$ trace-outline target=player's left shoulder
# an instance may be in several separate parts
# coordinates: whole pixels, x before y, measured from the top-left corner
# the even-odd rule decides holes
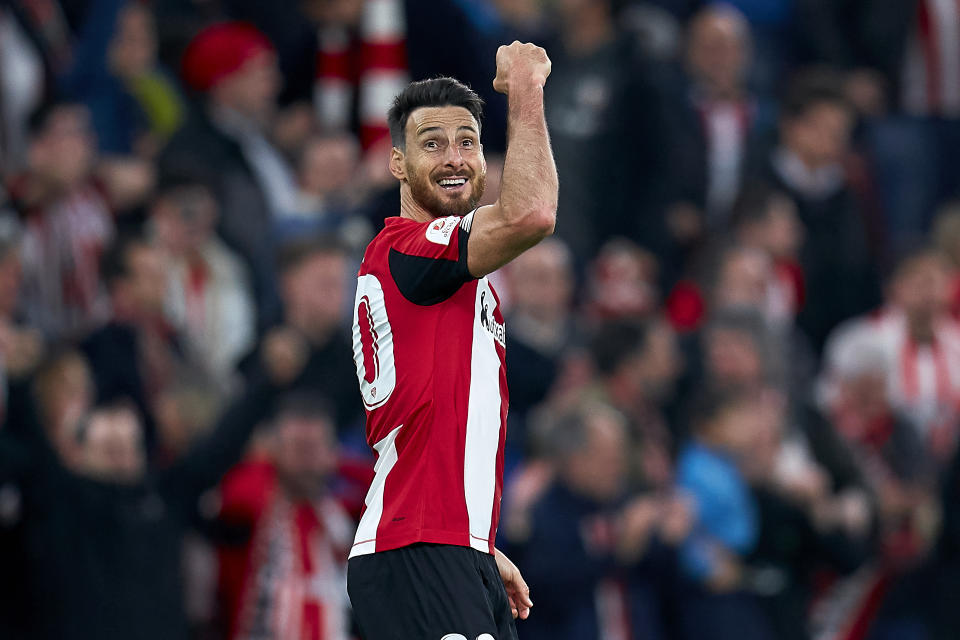
[[[426,241],[445,246],[449,244],[455,232],[459,227],[461,220],[461,216],[449,216],[438,218],[427,224],[424,233]]]

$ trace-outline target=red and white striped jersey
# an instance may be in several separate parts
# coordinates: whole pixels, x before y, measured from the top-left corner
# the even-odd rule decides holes
[[[388,218],[384,229],[368,246],[359,272],[353,323],[353,346],[361,393],[367,412],[367,441],[377,454],[374,479],[368,493],[350,557],[397,548],[420,542],[468,546],[492,554],[499,515],[508,396],[505,375],[505,333],[499,298],[487,278],[473,279],[467,268],[467,247],[473,213],[463,217],[451,216],[424,223],[401,217]]]

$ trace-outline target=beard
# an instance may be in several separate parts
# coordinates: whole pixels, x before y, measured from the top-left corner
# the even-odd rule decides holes
[[[464,216],[476,208],[482,196],[485,186],[485,173],[461,172],[460,176],[466,174],[469,191],[456,195],[443,193],[442,188],[436,182],[443,175],[433,176],[412,173],[410,165],[407,166],[408,182],[413,199],[436,218],[450,216]]]

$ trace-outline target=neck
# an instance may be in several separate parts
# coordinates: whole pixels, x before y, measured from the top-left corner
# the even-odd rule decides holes
[[[414,199],[411,189],[407,183],[401,183],[400,213],[401,217],[412,219],[419,222],[429,222],[437,217],[430,212]]]

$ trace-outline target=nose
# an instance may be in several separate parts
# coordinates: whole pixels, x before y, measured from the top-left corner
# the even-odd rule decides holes
[[[463,166],[464,162],[459,145],[452,144],[447,146],[447,148],[444,160],[446,165],[454,168]]]

